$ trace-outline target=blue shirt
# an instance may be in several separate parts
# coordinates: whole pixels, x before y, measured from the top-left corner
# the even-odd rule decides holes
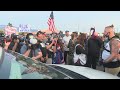
[[[37,49],[33,50],[30,52],[29,57],[31,57],[31,55],[30,54],[34,55],[35,56],[37,56],[39,51],[40,53],[41,51],[41,49],[39,48],[35,48]],[[25,45],[23,45],[20,50],[20,53],[23,54],[28,50],[27,46]],[[33,57],[34,56],[32,56],[32,57]]]

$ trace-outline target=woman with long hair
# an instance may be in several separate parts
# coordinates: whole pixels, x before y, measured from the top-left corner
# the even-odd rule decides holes
[[[68,63],[66,64],[71,65],[73,65],[73,63],[74,51],[77,39],[78,35],[78,32],[74,32],[71,34],[71,38],[68,44],[69,51],[68,56],[68,60],[67,58],[68,62],[67,60]]]
[[[80,54],[84,54],[86,57],[87,53],[87,50],[85,50],[85,46],[86,34],[82,33],[78,36],[77,41],[77,45],[75,46],[74,59],[74,64],[77,66],[85,66],[86,62],[86,60],[84,64],[84,62],[81,62],[83,61],[79,59],[81,58],[78,58]]]

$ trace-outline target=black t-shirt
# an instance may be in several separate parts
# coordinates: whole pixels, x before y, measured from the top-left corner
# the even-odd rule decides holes
[[[52,58],[52,55],[54,53],[49,50],[47,50],[48,58]],[[48,40],[47,44],[50,45],[52,42],[53,41]],[[53,44],[53,46],[54,46],[54,45]]]
[[[11,49],[13,48],[15,43],[13,42],[12,41],[8,47],[9,50],[13,50]]]
[[[14,42],[11,42],[9,46],[8,47],[9,50],[12,50],[15,44]],[[19,42],[15,51],[16,52],[20,53],[20,47]]]
[[[95,37],[91,37],[88,41],[88,55],[96,56],[99,57],[101,46],[102,48],[102,41],[99,37],[93,38]]]

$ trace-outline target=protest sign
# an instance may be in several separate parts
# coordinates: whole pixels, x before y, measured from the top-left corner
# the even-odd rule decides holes
[[[14,27],[6,26],[5,29],[5,33],[7,36],[13,34],[11,33],[16,33],[16,30],[18,30]]]
[[[19,32],[30,32],[30,28],[31,29],[29,25],[24,25],[20,24],[19,27]]]

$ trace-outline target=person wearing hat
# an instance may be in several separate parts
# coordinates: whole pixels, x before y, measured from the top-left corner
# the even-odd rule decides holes
[[[38,31],[36,35],[38,40],[43,41],[45,33],[46,32]]]
[[[48,59],[48,55],[47,50],[48,50],[53,46],[54,42],[53,42],[48,45],[45,45],[47,44],[43,41],[47,38],[45,38],[46,36],[44,32],[38,31],[36,35],[37,35],[37,37],[40,49],[41,49],[43,55],[40,60],[41,62],[46,63]],[[51,63],[50,62],[50,64],[51,64]]]
[[[64,60],[67,65],[67,56],[69,51],[68,44],[71,38],[70,34],[69,36],[69,31],[67,31],[69,30],[65,31],[65,36],[63,37],[64,45]]]
[[[8,47],[8,49],[19,53],[20,50],[18,49],[20,49],[19,44],[19,42],[18,35],[17,35],[13,33],[12,35],[11,33],[11,41]]]

